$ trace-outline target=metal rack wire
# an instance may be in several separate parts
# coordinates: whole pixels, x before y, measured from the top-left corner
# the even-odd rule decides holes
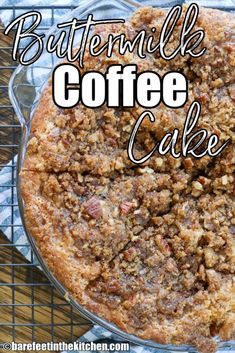
[[[10,175],[10,182],[6,185],[0,185],[0,190],[7,187],[10,191],[9,203],[2,203],[0,198],[0,207],[9,208],[9,216],[7,226],[10,230],[10,241],[6,240],[1,230],[7,227],[2,225],[0,219],[0,345],[5,342],[24,342],[35,341],[39,342],[54,341],[73,341],[90,327],[89,322],[81,318],[65,300],[60,296],[33,262],[34,255],[29,244],[19,244],[15,238],[15,232],[22,226],[15,223],[15,209],[17,205],[15,197],[15,175],[16,166],[13,158],[17,153],[21,132],[21,128],[15,115],[8,96],[8,83],[11,75],[16,66],[11,57],[12,45],[3,35],[4,26],[0,24],[0,168],[8,168]],[[10,6],[0,7],[0,10],[9,11],[10,17],[15,18],[21,12],[25,12],[34,9],[46,14],[51,20],[46,27],[40,29],[45,30],[53,25],[59,13],[65,13],[74,8],[70,6]],[[30,261],[27,261],[16,249],[30,249]],[[223,9],[229,11],[234,11],[234,7]]]
[[[7,219],[7,224],[0,224],[0,349],[2,343],[14,341],[19,343],[32,341],[43,342],[73,341],[90,327],[89,322],[81,317],[57,292],[33,261],[34,255],[28,243],[20,244],[15,237],[16,232],[23,226],[16,224],[15,213],[17,202],[15,195],[15,174],[16,166],[14,157],[17,153],[21,132],[21,128],[15,115],[8,96],[8,83],[11,75],[17,64],[11,60],[12,41],[3,35],[4,26],[0,23],[0,169],[7,168],[10,174],[10,181],[5,185],[0,185],[0,190],[7,189],[10,196],[7,201],[0,202],[0,209],[4,208],[9,215]],[[70,6],[50,6],[30,7],[11,6],[7,7],[0,7],[0,11],[8,11],[11,18],[15,18],[20,13],[36,9],[51,19],[47,27],[43,27],[43,31],[52,26],[58,13],[65,13],[74,8]],[[17,249],[29,250],[30,258],[28,262]],[[10,228],[10,242],[6,239],[2,231]]]

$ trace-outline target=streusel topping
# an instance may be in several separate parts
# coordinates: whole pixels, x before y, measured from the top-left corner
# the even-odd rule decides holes
[[[116,52],[112,59],[102,55],[96,58],[86,54],[84,61],[84,72],[91,70],[104,72],[109,65],[119,63],[123,64],[136,63],[140,71],[153,70],[162,75],[171,70],[183,72],[189,80],[189,100],[181,109],[171,109],[161,104],[152,110],[156,120],[154,124],[145,119],[138,134],[134,152],[137,157],[145,156],[166,133],[176,128],[182,131],[188,109],[194,100],[200,101],[202,108],[198,126],[218,135],[222,143],[230,138],[230,143],[219,157],[213,158],[206,156],[200,159],[188,157],[175,159],[169,154],[162,156],[156,153],[142,165],[135,165],[128,159],[127,148],[130,133],[143,108],[112,109],[105,106],[93,110],[80,105],[71,109],[60,109],[54,105],[51,95],[51,81],[45,90],[34,116],[24,164],[21,174],[21,188],[25,204],[25,217],[28,230],[36,240],[39,250],[51,270],[77,301],[93,312],[116,324],[126,332],[164,344],[192,344],[203,352],[213,352],[217,349],[213,337],[218,335],[224,340],[235,338],[234,288],[235,242],[234,172],[235,160],[234,130],[235,86],[235,48],[234,35],[235,21],[233,16],[219,11],[201,8],[196,27],[204,29],[206,53],[200,58],[180,57],[176,60],[166,61],[154,54],[142,60],[134,53],[121,56]],[[104,40],[110,31],[122,31],[129,37],[141,29],[148,31],[155,27],[157,36],[165,17],[165,11],[149,8],[140,8],[125,25],[98,26],[96,30]],[[170,44],[177,40],[181,28],[180,21]]]

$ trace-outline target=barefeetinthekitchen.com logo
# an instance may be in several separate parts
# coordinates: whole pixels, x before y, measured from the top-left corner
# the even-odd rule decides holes
[[[92,342],[73,342],[69,343],[63,342],[48,342],[40,343],[36,342],[28,343],[19,343],[13,342],[0,344],[0,348],[4,351],[23,351],[27,352],[32,351],[39,351],[68,352],[72,351],[72,352],[76,351],[81,352],[130,352],[130,346],[129,342],[112,342],[112,340],[106,339],[105,342],[100,342],[96,341]]]
[[[191,4],[186,11],[182,20],[182,8],[179,4],[175,6],[167,13],[159,34],[159,39],[155,41],[156,28],[152,26],[150,36],[145,29],[140,30],[130,39],[123,33],[109,33],[105,42],[98,33],[90,35],[91,30],[97,26],[115,25],[115,29],[126,22],[122,19],[115,19],[95,20],[92,14],[88,15],[86,20],[80,20],[75,18],[68,22],[58,24],[57,28],[62,31],[57,38],[52,34],[46,38],[44,34],[35,33],[42,20],[41,14],[36,11],[27,12],[13,20],[5,29],[5,35],[15,28],[15,34],[12,55],[13,60],[18,60],[23,65],[31,65],[37,61],[45,48],[50,53],[55,53],[57,57],[67,59],[54,68],[52,78],[52,94],[55,105],[65,109],[72,108],[80,104],[93,109],[100,107],[105,104],[111,108],[132,108],[136,105],[145,109],[136,121],[131,132],[127,149],[128,155],[131,161],[136,164],[141,164],[145,162],[156,152],[161,155],[169,153],[175,158],[191,156],[198,159],[207,155],[214,157],[221,153],[231,140],[228,140],[221,144],[217,135],[209,132],[204,128],[196,130],[201,111],[201,105],[199,101],[192,101],[188,110],[182,132],[176,128],[172,131],[166,133],[147,154],[138,159],[134,155],[134,146],[138,132],[144,120],[149,119],[150,123],[155,123],[155,117],[152,110],[162,103],[170,109],[178,109],[184,106],[188,100],[188,81],[183,73],[176,71],[170,71],[161,77],[157,72],[153,71],[138,72],[138,67],[135,63],[126,65],[114,64],[106,67],[106,72],[90,71],[83,72],[85,52],[94,57],[104,55],[111,59],[117,49],[119,56],[134,52],[139,59],[145,60],[146,56],[157,52],[160,58],[167,61],[174,60],[179,56],[187,56],[196,59],[202,56],[206,51],[203,42],[205,35],[203,29],[194,29],[199,13],[199,7],[195,4]],[[181,25],[181,29],[176,47],[172,48],[168,46],[177,26]],[[81,30],[81,40],[77,49],[73,49],[74,45],[75,34]],[[30,41],[17,57],[18,49],[21,42],[25,38]],[[25,22],[29,17],[33,22],[25,29]],[[67,37],[65,28],[69,32]]]

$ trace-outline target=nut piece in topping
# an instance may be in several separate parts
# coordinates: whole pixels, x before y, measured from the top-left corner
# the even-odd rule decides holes
[[[87,215],[94,219],[98,219],[102,214],[102,210],[100,200],[95,196],[94,196],[90,198],[90,199],[83,203],[82,208],[82,212]]]

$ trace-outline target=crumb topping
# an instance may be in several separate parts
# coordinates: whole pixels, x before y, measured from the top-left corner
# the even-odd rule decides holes
[[[202,111],[198,126],[217,134],[222,142],[231,139],[230,143],[219,157],[213,158],[206,156],[200,159],[185,157],[175,159],[169,155],[161,156],[156,153],[141,166],[133,165],[127,156],[127,146],[131,130],[143,109],[139,106],[124,109],[103,107],[93,110],[80,105],[71,109],[59,109],[53,103],[51,96],[51,81],[43,93],[32,122],[31,133],[21,174],[21,188],[25,204],[25,217],[28,230],[36,240],[39,250],[51,270],[78,302],[93,312],[116,324],[126,332],[164,344],[192,344],[202,352],[215,352],[216,344],[212,337],[219,335],[222,340],[235,339],[234,273],[235,267],[235,209],[234,205],[235,187],[234,179],[235,153],[234,115],[235,101],[235,48],[234,35],[235,21],[233,16],[220,11],[201,8],[196,27],[205,29],[205,40],[206,54],[199,58],[180,57],[175,60],[165,61],[156,53],[142,60],[133,52],[120,56],[116,50],[114,57],[108,58],[104,55],[95,58],[86,54],[84,60],[84,71],[94,70],[104,72],[108,65],[117,63],[126,64],[135,62],[140,70],[153,70],[162,75],[171,70],[183,72],[189,80],[189,100],[182,108],[174,110],[161,104],[152,110],[156,119],[155,124],[145,120],[137,136],[134,153],[137,158],[147,154],[164,134],[176,128],[182,130],[188,108],[195,99],[202,103]],[[165,17],[165,11],[151,8],[141,8],[121,28],[128,38],[143,28],[148,32],[155,26],[157,36]],[[97,31],[105,41],[110,30],[109,26],[97,26]],[[173,47],[181,28],[180,22],[171,39]],[[112,25],[112,32],[121,29]]]

